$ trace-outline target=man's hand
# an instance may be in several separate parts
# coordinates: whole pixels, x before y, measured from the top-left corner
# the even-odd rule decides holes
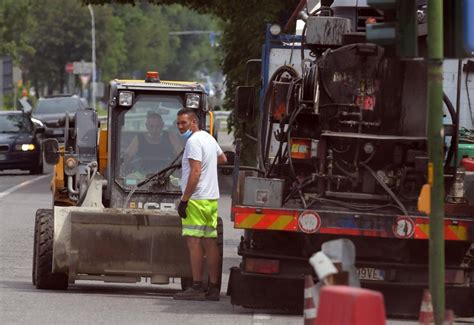
[[[188,205],[188,201],[185,201],[181,200],[178,206],[178,213],[181,218],[184,219],[187,217],[186,212],[187,207]]]

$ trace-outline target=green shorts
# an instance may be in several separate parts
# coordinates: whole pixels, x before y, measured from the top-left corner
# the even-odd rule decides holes
[[[217,229],[216,231],[218,212],[218,200],[195,200],[189,199],[186,211],[187,217],[182,219],[182,236],[188,236],[197,237],[216,238],[217,236]]]

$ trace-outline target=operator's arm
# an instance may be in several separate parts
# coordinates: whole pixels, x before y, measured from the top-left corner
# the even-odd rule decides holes
[[[227,163],[227,159],[224,153],[221,153],[218,157],[218,165],[226,164]]]
[[[190,172],[186,187],[181,199],[183,201],[188,201],[194,192],[198,183],[201,173],[201,162],[197,160],[189,159],[190,168]]]
[[[135,156],[138,151],[138,147],[139,145],[138,141],[138,137],[135,136],[129,145],[126,149],[123,158],[127,160],[127,161],[131,159]]]
[[[182,151],[183,145],[181,141],[175,133],[169,132],[168,135],[169,142],[170,142],[174,152],[174,155],[177,155]]]

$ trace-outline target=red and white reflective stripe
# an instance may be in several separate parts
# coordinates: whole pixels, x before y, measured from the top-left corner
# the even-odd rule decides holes
[[[470,222],[464,221],[450,220],[448,219],[444,221],[444,234],[445,240],[468,240],[468,231]],[[430,226],[429,225],[429,218],[415,218],[415,228],[414,239],[429,239]]]
[[[429,239],[429,218],[417,216],[393,216],[389,217],[383,216],[363,216],[369,219],[359,225],[359,218],[348,219],[347,215],[341,215],[343,219],[339,220],[339,216],[326,211],[318,212],[311,210],[301,211],[297,210],[247,207],[238,206],[233,208],[234,220],[234,227],[240,229],[274,230],[298,232],[343,235],[408,239]],[[444,227],[444,235],[446,240],[470,240],[470,234],[474,234],[474,221],[463,219],[456,219],[450,218],[445,220]]]

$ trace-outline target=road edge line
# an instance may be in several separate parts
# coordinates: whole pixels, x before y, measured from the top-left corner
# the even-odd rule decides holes
[[[14,186],[2,192],[0,192],[0,199],[12,193],[21,188],[31,184],[39,180],[47,177],[51,175],[49,174],[44,175],[38,176],[32,179],[30,179]]]

